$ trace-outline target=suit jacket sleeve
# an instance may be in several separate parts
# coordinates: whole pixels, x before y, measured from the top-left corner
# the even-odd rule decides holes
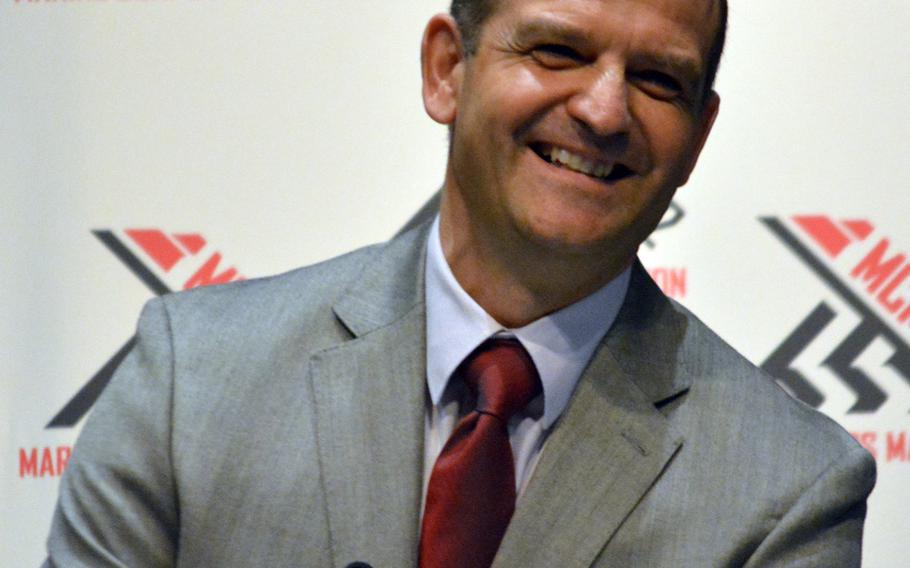
[[[821,566],[852,567],[861,565],[863,524],[866,511],[866,500],[875,483],[875,464],[870,454],[857,445],[851,447],[830,464],[782,517],[756,550],[747,563],[746,567],[773,566]]]
[[[140,319],[135,345],[98,401],[81,434],[61,483],[60,494],[48,541],[48,559],[45,566],[82,567],[171,566],[174,562],[178,529],[178,511],[170,448],[173,353],[168,317],[162,300],[153,300],[147,304]]]

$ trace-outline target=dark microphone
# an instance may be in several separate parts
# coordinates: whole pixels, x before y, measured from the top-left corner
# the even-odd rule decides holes
[[[354,561],[356,562],[349,563],[346,568],[371,568],[373,567],[369,564],[364,562],[358,561]]]

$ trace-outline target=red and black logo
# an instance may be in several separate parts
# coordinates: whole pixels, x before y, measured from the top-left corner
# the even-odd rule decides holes
[[[202,235],[195,233],[175,233],[169,234],[157,229],[128,229],[123,231],[97,230],[92,233],[142,282],[156,295],[163,295],[176,290],[183,290],[215,284],[220,284],[243,279],[235,267],[221,268],[223,258],[221,253],[211,247]],[[50,421],[45,428],[67,428],[75,426],[89,410],[107,385],[116,369],[132,348],[135,338],[130,338]]]
[[[898,250],[887,236],[880,234],[871,222],[855,219],[835,219],[819,215],[804,215],[787,219],[763,218],[762,222],[792,253],[822,281],[833,294],[830,298],[819,302],[761,366],[773,376],[791,393],[811,406],[818,408],[826,401],[826,392],[834,386],[828,382],[833,375],[854,397],[846,414],[868,414],[880,411],[889,400],[889,389],[910,387],[910,350],[907,339],[910,334],[910,262],[907,254]],[[809,348],[826,355],[814,366],[794,363]],[[878,364],[864,362],[867,353],[874,350],[883,354]]]

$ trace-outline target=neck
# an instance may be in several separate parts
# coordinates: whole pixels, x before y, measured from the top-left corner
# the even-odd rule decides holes
[[[445,258],[459,284],[488,314],[505,327],[518,328],[574,303],[595,292],[621,273],[632,262],[632,255],[617,258],[562,251],[530,242],[517,234],[511,238],[485,231],[481,223],[475,223],[464,207],[444,191],[440,209],[440,238]]]

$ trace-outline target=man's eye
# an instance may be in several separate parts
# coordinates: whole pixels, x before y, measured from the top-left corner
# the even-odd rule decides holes
[[[539,63],[545,67],[558,69],[570,67],[577,65],[584,60],[580,53],[568,46],[557,44],[544,44],[534,47],[530,52],[532,57]]]
[[[683,93],[684,89],[682,84],[675,78],[665,73],[658,71],[642,71],[634,74],[644,91],[657,98],[664,99],[671,99],[676,97]]]

